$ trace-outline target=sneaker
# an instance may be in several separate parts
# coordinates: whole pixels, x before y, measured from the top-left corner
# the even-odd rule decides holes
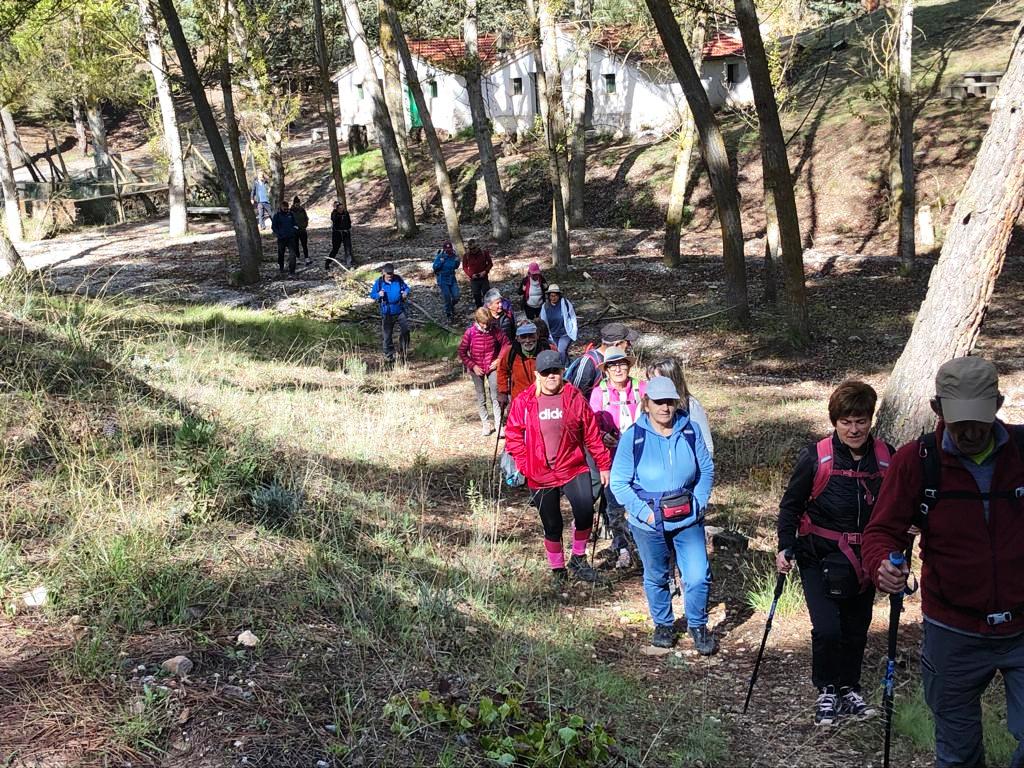
[[[618,555],[615,564],[615,568],[621,570],[632,568],[632,558],[628,549],[629,548],[620,548],[618,551]]]
[[[481,433],[483,436],[487,436],[491,435],[494,431],[489,422],[486,421],[482,423]]]
[[[817,700],[814,722],[816,726],[832,726],[836,725],[839,719],[838,702],[838,696],[836,695],[834,686],[826,686],[820,690]]]
[[[676,633],[673,625],[656,625],[651,640],[651,645],[660,648],[670,648],[674,646],[676,639]]]
[[[840,691],[838,714],[863,719],[869,718],[877,714],[877,709],[869,704],[857,690],[847,687],[843,687]]]
[[[572,555],[569,562],[568,567],[574,577],[582,581],[589,582],[596,582],[601,578],[597,572],[587,561],[585,555]]]
[[[695,648],[700,655],[707,656],[711,655],[717,652],[718,648],[718,642],[716,637],[708,629],[706,625],[697,627],[689,627],[688,632],[693,640]]]

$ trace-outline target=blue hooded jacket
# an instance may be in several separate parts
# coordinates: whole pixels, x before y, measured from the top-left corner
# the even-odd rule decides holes
[[[461,262],[457,255],[447,253],[443,250],[439,250],[435,256],[432,266],[433,271],[436,277],[436,281],[443,296],[449,296],[454,300],[458,300],[460,293],[456,275]]]
[[[377,278],[369,293],[369,297],[379,303],[381,315],[392,315],[396,316],[404,312],[404,298],[408,296],[410,291],[409,287],[399,275],[395,274],[391,282],[387,283],[382,276]],[[382,289],[385,294],[383,299],[378,295]]]
[[[665,529],[670,531],[691,525],[704,514],[711,494],[714,477],[713,461],[706,447],[700,428],[693,424],[695,443],[693,451],[683,431],[691,422],[685,412],[677,412],[670,436],[666,437],[657,432],[645,413],[623,434],[612,464],[610,486],[615,498],[626,507],[627,518],[631,524],[644,529],[655,530],[655,526],[646,521],[653,511],[650,505],[639,497],[633,485],[647,492],[667,492],[682,488],[688,489],[692,493],[693,515],[678,521],[665,521]],[[636,430],[645,430],[645,440],[638,467],[634,467],[633,445],[636,437]]]

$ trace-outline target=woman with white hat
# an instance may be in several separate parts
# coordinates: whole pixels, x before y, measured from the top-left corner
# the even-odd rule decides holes
[[[564,364],[568,363],[568,348],[577,339],[578,331],[578,323],[574,307],[568,299],[563,298],[560,288],[557,284],[552,284],[548,287],[547,300],[541,308],[539,317],[547,326],[551,343],[556,346]]]

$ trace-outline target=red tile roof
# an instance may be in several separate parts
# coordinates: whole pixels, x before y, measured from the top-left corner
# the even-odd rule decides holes
[[[427,40],[409,40],[409,47],[412,54],[443,68],[450,68],[467,54],[462,38],[436,38]],[[480,35],[478,39],[478,52],[484,69],[497,61],[499,56],[497,48],[497,35]]]
[[[705,43],[703,54],[705,59],[735,56],[742,57],[744,53],[742,41],[739,37],[735,37],[721,32],[713,36],[712,39]]]
[[[598,28],[595,40],[597,44],[633,62],[648,62],[665,61],[667,58],[660,39],[657,35],[646,35],[638,40],[637,29],[623,26],[608,26]],[[732,57],[742,57],[744,53],[741,39],[723,32],[716,32],[705,43],[703,57],[709,59]]]

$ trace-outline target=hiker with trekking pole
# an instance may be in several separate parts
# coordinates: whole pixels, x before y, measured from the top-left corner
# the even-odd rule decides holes
[[[618,502],[625,506],[628,523],[643,566],[643,585],[654,627],[651,645],[668,649],[675,644],[677,635],[670,591],[670,581],[677,564],[685,582],[684,601],[687,630],[699,654],[710,655],[717,651],[718,643],[708,626],[708,596],[712,579],[705,539],[704,519],[714,480],[714,467],[699,428],[695,427],[681,404],[681,397],[672,381],[664,376],[648,380],[637,421],[623,432],[612,466],[611,490]]]
[[[563,381],[564,368],[559,351],[543,350],[536,358],[535,385],[519,394],[511,403],[506,424],[506,449],[526,479],[531,495],[531,503],[538,509],[544,532],[544,545],[555,588],[560,590],[570,575],[580,580],[590,582],[600,581],[600,577],[587,560],[586,549],[594,519],[594,503],[584,451],[589,450],[597,462],[603,483],[607,483],[612,458],[601,439],[595,416],[578,390]],[[568,498],[574,522],[570,558],[567,565],[562,539],[563,525],[560,503],[562,495]]]
[[[832,434],[802,449],[779,507],[777,571],[786,575],[793,567],[793,555],[800,571],[801,583],[811,621],[812,668],[811,679],[818,692],[814,722],[818,726],[835,726],[842,717],[866,718],[877,713],[861,694],[861,672],[874,601],[874,586],[860,559],[862,532],[870,520],[894,449],[870,433],[878,395],[870,385],[859,381],[845,381],[832,393],[827,407],[834,430]]]
[[[863,565],[881,591],[897,596],[907,587],[908,563],[893,563],[889,555],[907,550],[912,526],[920,531],[922,612],[924,617],[921,662],[924,697],[935,721],[935,766],[985,766],[981,698],[998,671],[1006,688],[1007,728],[1018,744],[1008,765],[1024,767],[1024,427],[1004,424],[996,415],[1003,402],[995,365],[979,357],[960,357],[944,363],[937,371],[932,409],[939,418],[935,430],[900,448],[893,458],[874,513],[864,535]]]
[[[398,352],[402,361],[407,357],[410,341],[410,328],[404,301],[409,297],[410,291],[409,287],[395,271],[394,265],[390,262],[384,264],[381,269],[381,275],[374,283],[369,292],[369,297],[379,303],[381,319],[382,344],[385,361],[390,364],[395,362],[394,326],[398,325],[400,330]]]

